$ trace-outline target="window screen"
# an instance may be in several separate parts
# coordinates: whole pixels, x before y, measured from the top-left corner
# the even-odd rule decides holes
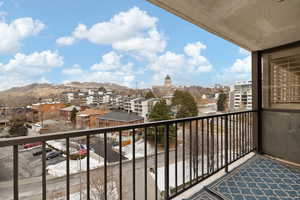
[[[287,105],[294,104],[299,104],[300,109],[300,54],[297,55],[282,57],[270,60],[269,77],[269,99],[271,106],[274,105],[277,107],[276,104],[280,105],[289,104]]]

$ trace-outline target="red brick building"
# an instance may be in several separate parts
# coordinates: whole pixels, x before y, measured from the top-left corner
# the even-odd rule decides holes
[[[65,120],[66,121],[70,121],[71,119],[71,114],[73,109],[75,108],[78,112],[82,110],[83,109],[79,106],[75,106],[73,105],[71,106],[70,106],[60,109],[60,115],[61,119]]]
[[[109,112],[108,110],[102,109],[87,109],[83,111],[77,113],[76,120],[76,124],[77,128],[94,128],[98,127],[96,120],[96,118]]]
[[[44,103],[34,104],[33,103],[32,108],[34,115],[37,115],[33,118],[40,120],[39,121],[47,119],[51,119],[58,118],[60,114],[60,109],[64,108],[66,104],[58,102],[54,102],[52,103]]]

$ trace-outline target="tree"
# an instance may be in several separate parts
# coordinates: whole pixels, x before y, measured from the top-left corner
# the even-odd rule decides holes
[[[163,100],[161,100],[155,104],[149,115],[149,117],[150,121],[154,121],[169,120],[172,118],[170,106],[167,105],[165,100],[161,99]],[[163,135],[164,126],[158,126],[157,129],[158,130],[157,137],[158,143],[163,143],[164,141],[164,133]],[[155,138],[155,131],[156,131],[154,127],[150,127],[148,132],[150,140],[154,140]],[[171,126],[169,128],[169,136],[173,137],[174,135],[174,128],[175,127]]]
[[[145,96],[146,100],[147,99],[155,98],[155,96],[151,90],[147,92]]]
[[[106,93],[106,90],[102,85],[99,89],[98,87],[98,91]]]
[[[227,95],[225,93],[221,92],[219,95],[217,102],[217,110],[218,112],[222,112],[226,111],[227,106],[226,102],[227,104]]]
[[[25,127],[26,117],[25,115],[20,115],[15,117],[10,120],[10,125],[9,134],[13,137],[23,136],[27,136],[28,132],[28,129]]]
[[[76,116],[78,112],[78,110],[74,107],[71,112],[71,114],[70,118],[71,122],[75,128],[76,122]]]
[[[172,99],[172,106],[176,108],[177,112],[176,114],[176,118],[181,118],[197,116],[198,114],[197,104],[194,98],[188,91],[183,91],[177,90],[174,92],[174,96]]]
[[[92,176],[91,177],[91,199],[96,200],[101,200],[105,199],[105,183],[104,174],[100,173],[101,174],[96,174]],[[116,200],[119,199],[119,195],[118,186],[116,183],[117,182],[117,178],[115,177],[111,168],[108,168],[107,181],[107,194],[109,195],[110,199]]]
[[[161,99],[163,100],[161,100],[155,104],[150,113],[149,116],[150,121],[156,121],[167,120],[171,119],[171,111],[170,106],[167,105],[165,100]]]

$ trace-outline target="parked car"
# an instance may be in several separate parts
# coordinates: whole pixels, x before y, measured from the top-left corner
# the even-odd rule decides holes
[[[33,156],[37,156],[42,154],[44,152],[42,150],[38,150],[40,151],[33,152]],[[49,148],[48,148],[44,150],[46,151],[46,153],[50,152],[53,150]]]
[[[47,153],[46,158],[46,160],[48,160],[52,159],[61,155],[61,153],[56,151],[55,152],[51,152]]]
[[[23,145],[24,149],[32,148],[33,147],[42,145],[42,142],[35,142],[37,143],[33,143],[25,144]]]
[[[77,152],[79,153],[77,154],[82,156],[87,154],[87,150],[85,149],[81,149]]]

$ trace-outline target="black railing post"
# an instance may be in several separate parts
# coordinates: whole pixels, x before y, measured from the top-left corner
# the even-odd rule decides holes
[[[42,145],[42,199],[45,200],[47,199],[47,195],[46,197],[47,192],[46,187],[47,182],[46,181],[46,142],[43,142]]]
[[[144,196],[145,194],[144,199],[147,200],[147,186],[148,188],[147,179],[147,128],[144,128]]]
[[[86,166],[87,164],[86,179],[87,184],[86,188],[87,186],[86,191],[87,195],[85,196],[87,196],[87,200],[90,200],[90,135],[87,135],[86,138],[86,142],[87,156],[86,154],[87,158],[86,156],[87,160],[85,161],[87,161]]]
[[[158,128],[159,127],[155,126],[155,200],[158,200],[158,171],[157,173],[158,165],[158,153],[157,148],[158,150]]]
[[[165,128],[164,135],[165,140],[164,143],[165,158],[164,162],[165,168],[165,178],[164,176],[165,182],[165,186],[164,199],[167,200],[169,199],[169,125],[167,124]]]
[[[18,184],[19,178],[18,176],[19,172],[18,167],[19,169],[18,164],[18,145],[14,145],[13,148],[13,176],[14,176],[13,180],[14,196],[14,200],[18,200],[19,198],[19,188]]]
[[[70,200],[70,152],[69,145],[70,143],[69,138],[66,138],[66,162],[67,160],[66,165],[66,199],[69,200]]]
[[[225,172],[228,173],[228,117],[229,116],[225,115]]]

